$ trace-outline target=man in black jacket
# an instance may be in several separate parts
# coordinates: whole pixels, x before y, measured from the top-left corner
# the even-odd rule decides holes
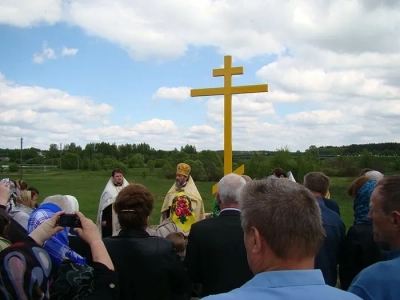
[[[220,180],[218,187],[217,200],[221,209],[219,216],[214,218],[202,220],[192,225],[188,240],[186,255],[184,262],[193,283],[202,284],[202,288],[201,297],[214,294],[223,293],[239,287],[252,278],[253,275],[248,265],[246,251],[243,239],[243,230],[241,226],[240,216],[241,212],[238,207],[238,201],[240,193],[247,182],[241,176],[234,174],[228,174]]]

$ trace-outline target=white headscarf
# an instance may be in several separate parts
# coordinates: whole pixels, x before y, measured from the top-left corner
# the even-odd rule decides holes
[[[364,176],[370,179],[370,180],[374,180],[378,181],[382,179],[384,176],[383,174],[378,171],[373,170],[373,171],[366,172]]]
[[[76,198],[76,197],[69,195],[65,195],[65,196],[67,199],[71,208],[71,212],[66,212],[69,213],[74,213],[75,211],[79,211],[79,204],[77,199]]]

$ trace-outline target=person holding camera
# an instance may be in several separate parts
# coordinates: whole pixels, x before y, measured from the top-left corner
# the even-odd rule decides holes
[[[64,285],[64,291],[56,290],[54,281],[50,289],[49,287],[52,277],[51,271],[52,267],[52,261],[47,251],[43,248],[44,244],[55,235],[66,228],[59,226],[61,219],[66,219],[65,211],[62,210],[55,213],[49,218],[44,221],[22,240],[9,246],[0,253],[0,279],[2,282],[0,289],[0,299],[51,299],[57,299],[61,292],[64,294],[76,294],[81,286]],[[113,264],[95,224],[89,219],[79,212],[75,212],[75,225],[80,227],[75,229],[81,239],[87,243],[91,249],[92,261],[91,267],[94,271],[93,283],[90,284],[93,288],[79,299],[91,300],[114,299],[117,293],[117,276]],[[4,203],[8,200],[9,194],[9,189],[4,183],[0,183],[0,208],[5,214]],[[58,296],[54,294],[58,291]]]
[[[82,265],[87,265],[87,260],[69,247],[68,232],[68,228],[64,226],[64,228],[51,237],[51,238],[44,243],[44,247],[51,257],[53,265],[53,271],[56,272],[58,267],[66,260],[70,260],[75,263]],[[72,209],[67,198],[62,195],[53,195],[45,198],[41,205],[29,216],[27,232],[30,233],[48,219],[49,219],[55,214],[61,211],[72,213]]]

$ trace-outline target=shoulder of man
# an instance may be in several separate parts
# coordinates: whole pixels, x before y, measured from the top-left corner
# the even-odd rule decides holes
[[[191,231],[190,229],[191,234],[193,232],[197,234],[208,230],[214,230],[212,229],[216,227],[214,226],[218,226],[218,222],[217,218],[208,218],[198,221],[191,226]]]
[[[381,273],[380,268],[381,270],[381,261],[375,264],[368,267],[360,272],[355,278],[349,287],[348,291],[360,297],[365,300],[377,299],[370,294],[376,291],[377,293],[376,286],[377,288],[376,275],[377,273]]]
[[[330,203],[331,205],[335,206],[339,206],[336,200],[331,198],[332,199],[324,198],[323,197],[324,202]]]

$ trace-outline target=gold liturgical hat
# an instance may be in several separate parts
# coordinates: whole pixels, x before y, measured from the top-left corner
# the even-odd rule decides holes
[[[176,174],[179,175],[177,174],[183,175],[187,177],[188,177],[191,171],[191,167],[187,164],[183,163],[179,163],[177,166],[177,169]]]

